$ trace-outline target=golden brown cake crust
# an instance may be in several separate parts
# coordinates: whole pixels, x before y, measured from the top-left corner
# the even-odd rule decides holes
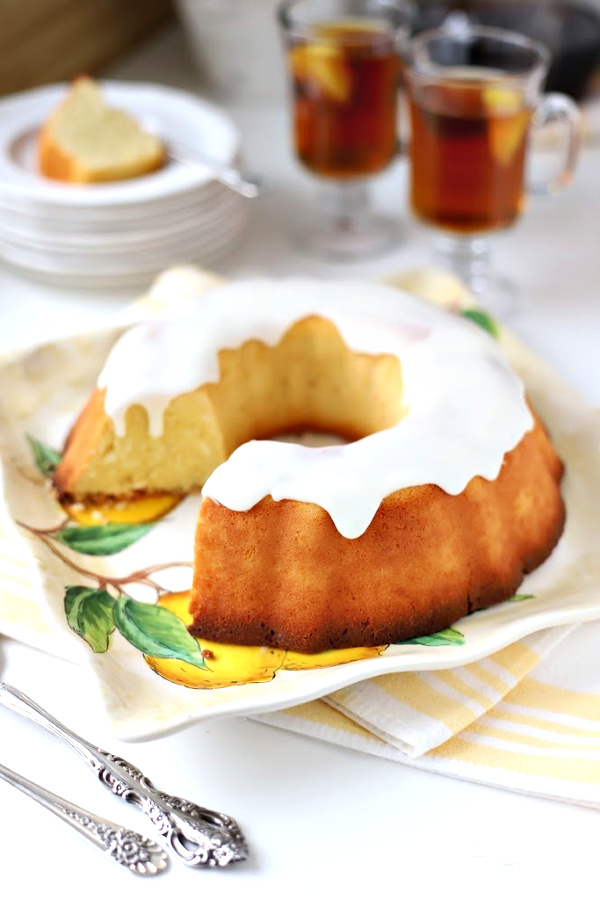
[[[66,500],[71,498],[73,485],[77,480],[82,469],[84,469],[90,457],[96,452],[108,419],[104,409],[105,391],[95,388],[89,398],[67,438],[60,463],[53,475],[53,484],[60,498]]]
[[[525,575],[547,559],[563,531],[565,510],[558,486],[563,468],[539,422],[507,456],[497,479],[491,482],[475,476],[462,494],[454,497],[431,485],[400,490],[385,499],[367,532],[352,541],[341,536],[326,512],[316,505],[266,498],[246,513],[236,513],[205,498],[202,503],[195,539],[195,570],[190,611],[194,618],[191,634],[220,642],[269,646],[309,653],[335,648],[393,643],[439,631],[469,613],[507,599],[516,592]]]

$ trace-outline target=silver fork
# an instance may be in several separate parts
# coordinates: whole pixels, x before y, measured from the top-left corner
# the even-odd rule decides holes
[[[157,843],[138,833],[93,814],[38,785],[4,766],[0,764],[0,778],[23,792],[70,825],[113,860],[137,875],[150,876],[158,874],[166,869],[168,857],[165,851]]]
[[[190,866],[222,867],[247,858],[248,852],[246,841],[237,822],[230,816],[200,806],[190,801],[158,791],[149,779],[134,765],[90,743],[69,729],[27,696],[10,685],[0,682],[0,704],[35,722],[67,743],[94,771],[102,784],[117,796],[141,809],[156,829],[161,843],[174,853],[178,859]]]

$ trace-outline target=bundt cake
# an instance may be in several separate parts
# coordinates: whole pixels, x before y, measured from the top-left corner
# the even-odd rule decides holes
[[[196,534],[190,629],[194,635],[228,643],[261,644],[310,653],[332,648],[390,643],[441,630],[469,612],[502,601],[514,593],[525,575],[546,560],[562,533],[565,512],[559,486],[563,467],[499,344],[477,325],[393,288],[353,282],[320,282],[307,279],[253,280],[223,285],[190,302],[183,313],[131,328],[114,346],[91,397],[70,434],[54,482],[59,495],[79,501],[147,492],[189,492],[203,488]],[[351,443],[313,447],[267,438],[305,428],[339,434]]]

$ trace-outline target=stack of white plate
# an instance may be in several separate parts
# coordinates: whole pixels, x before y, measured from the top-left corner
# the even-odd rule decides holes
[[[52,283],[96,288],[135,286],[146,283],[165,267],[192,262],[208,267],[233,249],[243,232],[249,202],[214,180],[210,168],[200,162],[168,162],[161,170],[146,176],[123,181],[92,185],[74,185],[47,179],[37,172],[36,144],[39,127],[65,95],[67,85],[53,85],[0,99],[0,260],[28,274]],[[233,122],[219,109],[194,95],[162,86],[134,83],[104,82],[103,89],[107,102],[130,112],[145,128],[159,135],[168,149],[170,142],[186,148],[186,159],[193,158],[194,147],[217,165],[233,164],[239,155],[239,137]]]

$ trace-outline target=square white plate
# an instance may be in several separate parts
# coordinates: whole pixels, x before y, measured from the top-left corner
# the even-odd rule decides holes
[[[52,447],[59,447],[91,388],[117,332],[75,338],[32,349],[0,370],[2,491],[0,514],[15,540],[15,552],[27,557],[37,586],[35,599],[47,622],[79,661],[93,670],[104,707],[117,736],[124,740],[149,739],[210,717],[252,714],[280,709],[317,698],[343,686],[386,673],[451,668],[482,658],[532,632],[556,625],[600,618],[600,555],[597,548],[600,531],[600,418],[527,349],[504,332],[501,339],[512,362],[523,379],[532,402],[541,415],[567,468],[563,484],[567,510],[566,530],[550,559],[525,580],[519,592],[531,598],[506,602],[457,621],[449,643],[426,645],[411,643],[391,646],[368,659],[306,670],[287,669],[288,655],[281,651],[278,658],[263,656],[272,666],[264,681],[207,689],[190,688],[171,683],[150,670],[141,652],[115,631],[105,652],[95,652],[70,628],[65,611],[65,587],[87,585],[97,589],[99,579],[122,579],[151,567],[163,590],[181,591],[190,585],[193,537],[199,498],[192,496],[153,526],[149,533],[114,556],[77,555],[56,540],[56,531],[65,525],[65,513],[57,503],[34,461],[27,434]],[[126,588],[136,600],[154,602],[156,595],[138,580]]]

